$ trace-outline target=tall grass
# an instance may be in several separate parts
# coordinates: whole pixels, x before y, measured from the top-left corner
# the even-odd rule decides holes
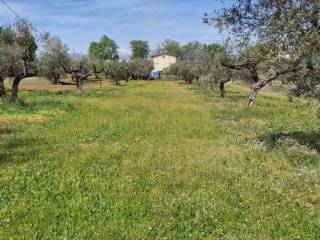
[[[319,150],[320,125],[313,106],[300,101],[288,102],[285,96],[266,93],[259,97],[256,107],[251,109],[246,108],[247,90],[240,86],[230,85],[225,99],[210,96],[199,88],[175,82],[156,81],[152,82],[133,82],[121,87],[112,86],[102,90],[89,90],[81,96],[73,93],[28,93],[23,95],[24,102],[20,105],[0,106],[0,239],[320,239],[320,189]]]

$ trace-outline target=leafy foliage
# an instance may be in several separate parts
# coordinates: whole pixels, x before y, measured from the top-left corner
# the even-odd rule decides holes
[[[0,38],[1,50],[0,65],[1,71],[10,76],[16,76],[23,73],[33,67],[34,69],[34,65],[36,57],[36,52],[38,47],[31,23],[26,20],[21,19],[16,21],[13,25],[2,26],[0,29]]]
[[[2,26],[0,29],[0,44],[1,50],[4,54],[0,62],[1,80],[4,75],[15,77],[12,86],[12,101],[16,101],[18,97],[18,93],[20,81],[28,77],[34,76],[37,72],[36,52],[38,48],[37,42],[41,40],[45,40],[49,35],[45,33],[41,34],[37,34],[34,29],[31,23],[24,19],[19,19],[12,25]],[[3,97],[2,87],[0,87],[2,93],[0,93],[0,97]]]
[[[130,78],[136,80],[148,79],[152,70],[153,70],[153,62],[150,60],[137,59],[133,59],[128,62],[128,73]]]
[[[101,41],[97,42],[93,42],[90,44],[89,51],[89,55],[91,60],[117,60],[119,59],[118,50],[119,48],[115,41],[105,35],[99,40]]]
[[[45,76],[55,84],[59,83],[59,80],[62,75],[64,75],[64,71],[62,67],[62,65],[66,65],[65,66],[69,65],[70,61],[71,61],[70,57],[68,53],[69,49],[67,45],[63,44],[60,38],[56,36],[49,38],[45,43],[42,52],[40,53],[40,57],[39,72]]]
[[[112,79],[116,85],[120,85],[120,80],[126,80],[128,77],[128,66],[126,62],[124,61],[109,61],[111,62],[107,62],[105,66],[105,71],[106,77],[108,77]]]
[[[176,41],[170,39],[166,39],[153,53],[153,55],[162,54],[168,54],[174,56],[176,56],[178,59],[181,58],[182,53],[182,49],[180,43]]]
[[[147,59],[150,53],[150,50],[149,45],[147,41],[139,40],[132,40],[130,43],[130,47],[132,51],[132,55],[131,58],[133,59],[137,58],[142,59]]]
[[[226,49],[222,46],[218,44],[210,44],[208,45],[197,42],[191,42],[186,45],[182,46],[182,60],[178,60],[177,63],[171,66],[167,73],[170,75],[174,75],[190,84],[195,80],[203,79],[206,78],[211,84],[216,84],[219,79],[217,77],[219,69],[220,71],[219,73],[221,76],[225,69],[221,68],[221,62],[226,56]]]
[[[150,74],[153,68],[153,62],[150,60],[136,58],[128,61],[129,62],[123,61],[114,61],[106,62],[104,65],[104,72],[106,77],[112,79],[118,86],[120,80],[130,80],[128,79],[137,80],[144,80],[149,79]]]
[[[183,80],[187,83],[192,84],[195,79],[199,77],[198,72],[199,69],[195,66],[193,64],[191,61],[180,60],[175,63],[176,64],[171,65],[167,72],[167,74],[172,75],[174,75]]]
[[[288,70],[292,70],[290,78],[296,87],[291,93],[297,96],[304,96],[319,99],[319,93],[320,79],[319,70],[320,36],[320,24],[319,20],[320,8],[320,2],[315,0],[297,1],[286,0],[278,1],[266,0],[268,1],[239,0],[235,0],[231,7],[225,8],[217,12],[212,18],[206,13],[204,19],[205,23],[214,24],[221,29],[228,28],[236,38],[242,40],[247,39],[253,36],[258,39],[261,43],[270,45],[274,44],[278,49],[278,56],[283,51],[287,51],[290,62],[288,66]]]

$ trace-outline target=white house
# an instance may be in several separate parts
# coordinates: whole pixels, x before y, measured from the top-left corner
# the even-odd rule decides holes
[[[152,58],[154,65],[154,70],[152,71],[158,72],[162,72],[170,67],[171,65],[176,63],[177,59],[176,57],[171,55],[165,54],[157,54],[159,55],[154,55]]]

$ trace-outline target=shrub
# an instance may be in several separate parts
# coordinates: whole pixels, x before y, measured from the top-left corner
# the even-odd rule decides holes
[[[128,66],[127,62],[123,61],[122,62],[116,61],[111,61],[106,63],[105,70],[106,77],[108,77],[112,79],[116,85],[120,85],[120,80],[127,80],[128,78]]]
[[[151,60],[139,59],[135,58],[137,59],[133,59],[128,62],[128,73],[130,78],[135,80],[139,79],[143,79],[144,80],[149,79],[150,74],[153,69],[153,63]]]

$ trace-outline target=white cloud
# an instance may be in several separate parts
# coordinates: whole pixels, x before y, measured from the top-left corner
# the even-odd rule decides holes
[[[77,0],[30,0],[26,1],[11,0],[7,0],[8,4],[20,15],[29,19],[35,26],[39,30],[48,30],[54,35],[60,35],[69,45],[71,49],[74,48],[78,51],[85,52],[91,41],[97,40],[104,34],[114,39],[121,47],[120,54],[130,54],[128,47],[129,41],[133,39],[144,39],[150,41],[150,46],[154,47],[166,38],[172,38],[181,42],[185,42],[197,39],[207,41],[218,39],[217,34],[213,29],[202,25],[201,21],[201,17],[204,11],[210,9],[209,4],[201,4],[201,2],[208,2],[208,0],[194,1],[196,0],[160,0]],[[0,22],[5,23],[14,19],[13,15],[0,4]]]

